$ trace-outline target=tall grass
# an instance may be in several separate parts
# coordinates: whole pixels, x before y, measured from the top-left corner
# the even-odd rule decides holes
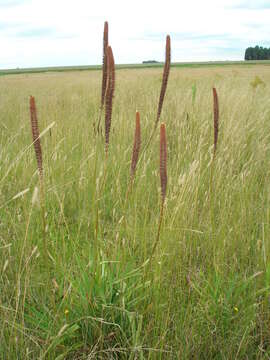
[[[165,193],[160,184],[160,136],[154,136],[150,147],[141,156],[135,175],[136,183],[122,212],[130,177],[130,163],[134,142],[134,112],[140,108],[141,122],[141,139],[148,138],[153,129],[157,105],[156,96],[160,90],[161,69],[118,70],[110,132],[106,185],[99,191],[103,179],[105,162],[104,139],[94,136],[94,130],[89,120],[98,118],[100,107],[100,90],[101,72],[49,73],[0,77],[0,167],[0,359],[198,359],[266,359],[270,356],[269,329],[270,244],[269,207],[270,131],[270,75],[266,66],[244,67],[237,65],[237,75],[234,68],[170,69],[170,80],[162,110],[162,119],[166,119],[167,167],[168,186]],[[38,179],[37,163],[29,128],[29,100],[27,94],[36,94],[39,129],[46,129],[54,122],[53,136],[42,136],[42,161],[46,206],[47,235],[49,240],[50,267],[44,266],[42,237],[43,226],[35,190]],[[213,150],[213,98],[211,90],[213,82],[218,90],[220,113],[220,129],[213,173],[215,199],[209,212],[209,184]],[[162,197],[166,193],[160,237],[150,267],[148,262],[157,234]],[[256,75],[264,79],[266,87],[251,88],[250,83]],[[196,82],[196,101],[192,104],[191,87]],[[98,212],[98,232],[94,229]]]

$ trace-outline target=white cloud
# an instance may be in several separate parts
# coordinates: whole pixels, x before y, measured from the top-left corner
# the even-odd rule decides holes
[[[270,9],[267,9],[267,1],[256,0],[256,6],[252,5],[255,1],[229,0],[193,0],[185,1],[168,0],[162,3],[155,0],[138,0],[134,2],[119,0],[110,1],[102,0],[97,1],[83,0],[0,0],[0,41],[1,45],[0,68],[63,65],[96,64],[101,62],[103,24],[105,20],[109,20],[109,37],[117,63],[140,62],[146,59],[153,59],[162,60],[164,55],[165,37],[167,33],[171,34],[172,40],[172,61],[188,61],[239,59],[243,58],[245,47],[258,44],[270,47],[270,32],[269,24]]]

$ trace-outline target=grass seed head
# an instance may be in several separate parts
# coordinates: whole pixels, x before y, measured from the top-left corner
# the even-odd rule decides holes
[[[42,179],[43,175],[43,167],[42,154],[42,150],[39,135],[39,130],[35,100],[34,96],[30,96],[30,113],[31,125],[33,142],[37,163],[39,174]]]
[[[156,122],[156,127],[158,123],[160,118],[161,113],[165,95],[167,86],[170,69],[171,57],[171,48],[170,37],[171,36],[167,35],[166,40],[166,49],[165,62],[163,72],[162,84],[161,89],[160,96],[159,100],[158,107]]]
[[[112,49],[109,45],[107,48],[107,58],[108,74],[106,91],[105,98],[105,149],[106,155],[108,154],[109,142],[110,131],[111,125],[112,109],[112,105],[114,93],[115,85],[115,67],[114,58],[113,54]]]
[[[102,110],[104,105],[106,88],[108,73],[107,56],[108,38],[108,23],[107,20],[104,24],[103,44],[103,57],[102,76],[102,82],[101,101],[101,110]]]

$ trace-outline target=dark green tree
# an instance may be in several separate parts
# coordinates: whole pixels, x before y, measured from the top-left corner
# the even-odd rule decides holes
[[[245,57],[244,57],[246,61],[251,60],[270,60],[270,48],[265,48],[261,46],[256,45],[255,47],[248,47],[245,51]]]

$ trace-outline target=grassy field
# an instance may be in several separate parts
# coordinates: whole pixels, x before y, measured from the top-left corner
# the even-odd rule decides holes
[[[34,73],[57,72],[66,72],[81,71],[100,70],[102,66],[98,65],[86,65],[82,66],[64,66],[32,68],[3,69],[0,69],[0,76],[10,75],[15,74],[30,74]],[[178,62],[170,64],[172,67],[183,68],[195,68],[210,67],[239,66],[248,66],[248,67],[256,65],[270,65],[270,60],[262,60],[258,61],[254,60],[252,61],[224,61],[202,62]],[[163,67],[162,61],[157,63],[125,64],[120,64],[116,65],[117,70],[124,69],[134,69],[155,68],[159,68]]]
[[[270,359],[270,77],[269,66],[259,65],[171,69],[161,120],[166,123],[168,151],[168,183],[163,226],[153,261],[148,261],[157,233],[160,201],[159,166],[159,132],[139,161],[132,193],[126,201],[136,110],[141,113],[142,145],[146,144],[154,125],[162,76],[162,68],[116,70],[116,89],[113,109],[111,139],[105,180],[104,137],[94,135],[93,123],[98,118],[101,86],[101,71],[95,71],[24,74],[0,77],[0,359],[250,359]],[[35,95],[41,131],[54,124],[41,138],[43,152],[46,218],[46,236],[50,257],[45,258],[37,167],[32,142],[29,112],[29,95]],[[212,163],[213,141],[213,85],[217,88],[220,106],[220,130],[216,158]]]

